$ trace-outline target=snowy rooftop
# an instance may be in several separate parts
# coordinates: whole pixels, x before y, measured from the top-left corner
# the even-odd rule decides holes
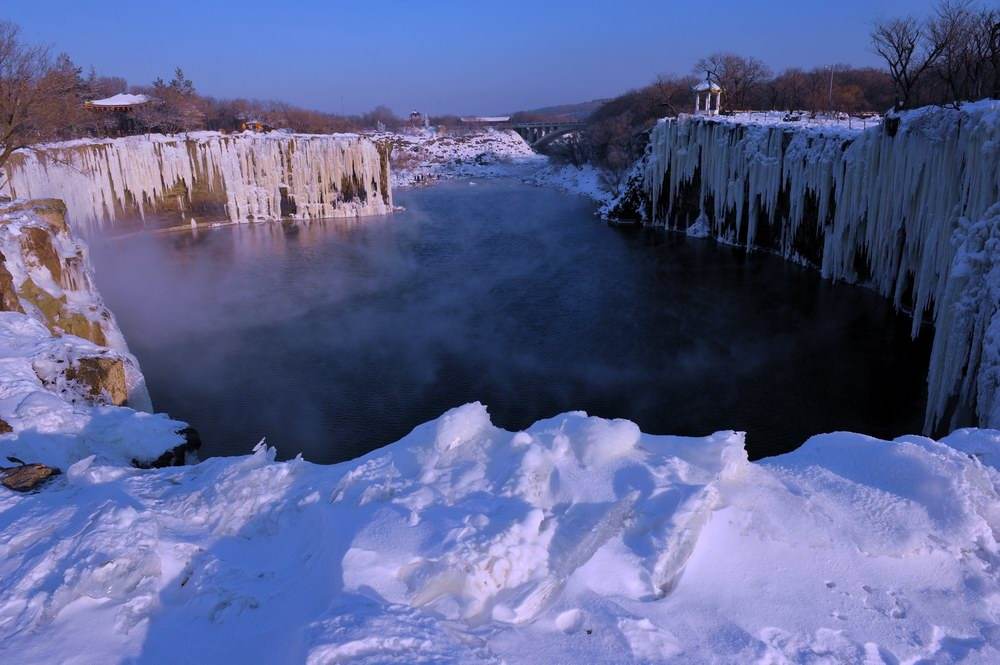
[[[468,117],[461,117],[460,120],[465,123],[493,123],[506,122],[510,121],[510,116],[472,116]]]
[[[120,93],[107,98],[88,101],[88,104],[92,106],[105,106],[109,107],[116,106],[124,106],[141,105],[151,101],[152,98],[143,94],[132,94]]]
[[[693,87],[693,90],[700,92],[710,90],[714,92],[719,92],[722,90],[720,86],[713,82],[703,81]]]

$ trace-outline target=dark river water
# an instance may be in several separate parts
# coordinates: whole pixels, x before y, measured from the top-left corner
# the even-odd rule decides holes
[[[886,301],[861,288],[825,282],[816,273],[777,259],[660,231],[612,228],[595,218],[589,200],[514,181],[453,182],[395,194],[405,211],[385,218],[227,227],[192,234],[144,235],[92,243],[98,283],[143,368],[155,406],[198,427],[205,443],[203,456],[246,453],[264,436],[285,458],[300,453],[314,462],[343,461],[400,438],[415,426],[469,400],[486,403],[495,424],[514,430],[569,409],[636,421],[644,432],[701,435],[722,429],[745,430],[752,458],[789,451],[817,432],[853,430],[884,437],[920,431],[930,334],[912,343],[907,318],[894,314]]]

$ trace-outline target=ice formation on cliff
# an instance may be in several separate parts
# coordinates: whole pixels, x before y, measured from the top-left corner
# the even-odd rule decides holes
[[[1000,366],[1000,315],[998,311],[998,229],[1000,218],[994,205],[1000,201],[1000,101],[986,101],[963,106],[961,110],[929,108],[904,114],[895,133],[880,127],[860,132],[839,128],[794,128],[688,118],[661,121],[653,130],[645,181],[655,220],[684,229],[698,217],[708,222],[713,237],[744,246],[764,246],[790,259],[815,263],[826,277],[869,284],[900,307],[912,311],[914,335],[933,309],[936,331],[928,385],[927,431],[968,418],[974,408],[981,426],[1000,426],[997,400]],[[803,256],[809,244],[817,244],[816,256]]]
[[[179,210],[180,220],[185,223],[201,214],[189,210],[193,191],[217,204],[218,212],[231,222],[282,218],[282,199],[295,208],[288,216],[302,219],[384,214],[392,211],[388,165],[371,141],[355,135],[302,135],[281,133],[224,135],[216,132],[197,132],[184,135],[150,135],[48,144],[20,152],[8,165],[8,193],[21,198],[56,197],[65,200],[72,225],[85,233],[133,214],[142,217],[163,207],[165,198]],[[213,217],[197,221],[222,221]]]

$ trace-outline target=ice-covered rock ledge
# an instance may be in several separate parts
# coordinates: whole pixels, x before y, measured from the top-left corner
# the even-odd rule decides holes
[[[5,168],[9,177],[7,193],[21,198],[59,197],[66,202],[72,227],[83,233],[133,220],[156,218],[170,224],[264,221],[282,218],[307,219],[385,214],[392,211],[389,154],[379,151],[371,141],[358,135],[310,135],[276,132],[261,134],[249,132],[227,135],[216,132],[197,132],[181,135],[146,135],[112,139],[82,140],[41,145],[15,153]]]
[[[519,177],[532,172],[548,163],[548,158],[538,154],[515,132],[508,130],[490,130],[451,134],[427,130],[404,133],[381,132],[369,135],[381,150],[388,153],[392,167],[392,183],[394,187],[408,187],[446,179],[513,176]]]
[[[846,432],[815,437],[794,453],[749,464],[740,433],[722,432],[701,439],[643,435],[634,424],[567,413],[513,434],[492,425],[483,406],[471,403],[417,428],[403,440],[351,462],[322,467],[298,459],[279,463],[263,444],[246,457],[210,459],[195,466],[145,471],[90,458],[79,462],[37,495],[0,494],[0,650],[20,663],[215,662],[292,663],[628,663],[783,662],[802,663],[999,662],[1000,471],[1000,431],[960,430],[942,442],[911,436],[890,443]]]
[[[815,266],[828,278],[867,284],[913,315],[914,335],[932,312],[936,332],[928,378],[927,433],[971,423],[1000,428],[1000,101],[988,100],[953,109],[930,107],[910,112],[864,132],[842,127],[791,127],[786,124],[757,124],[691,117],[661,121],[653,130],[641,180],[647,206],[630,193],[645,220],[699,236],[711,236],[725,242],[772,251],[788,259]]]
[[[95,288],[86,248],[71,235],[65,223],[65,208],[60,200],[0,202],[0,466],[8,466],[7,456],[64,469],[71,463],[92,454],[109,463],[150,463],[189,442],[181,432],[187,424],[149,413],[150,399],[136,359],[130,354],[116,322]]]

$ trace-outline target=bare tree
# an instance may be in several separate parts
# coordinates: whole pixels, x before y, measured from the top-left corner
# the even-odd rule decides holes
[[[935,13],[927,23],[927,39],[940,53],[937,63],[931,70],[945,87],[949,101],[957,104],[960,100],[968,99],[975,94],[974,89],[982,77],[982,70],[986,62],[981,56],[977,42],[977,33],[970,0],[945,0],[936,7]]]
[[[53,68],[47,47],[26,45],[21,39],[18,26],[10,22],[0,20],[0,169],[2,169],[14,152],[46,138],[59,117],[58,110],[76,82]]]
[[[722,89],[728,107],[734,109],[744,109],[748,107],[753,94],[760,85],[770,78],[771,72],[763,62],[753,57],[745,57],[730,53],[716,53],[697,61],[694,70],[696,75],[707,73]]]
[[[985,50],[992,72],[992,81],[987,91],[991,98],[1000,98],[1000,9],[984,10],[979,17],[981,22],[980,29],[984,33]]]
[[[871,34],[872,46],[875,52],[885,60],[897,92],[898,104],[907,108],[914,100],[914,91],[920,79],[937,62],[947,42],[925,38],[927,29],[920,21],[912,17],[893,19],[876,23]]]
[[[1000,98],[1000,9],[992,8],[970,13],[968,31],[970,43],[968,53],[974,61],[969,65],[973,68],[975,79],[968,99],[978,99],[986,97]]]

